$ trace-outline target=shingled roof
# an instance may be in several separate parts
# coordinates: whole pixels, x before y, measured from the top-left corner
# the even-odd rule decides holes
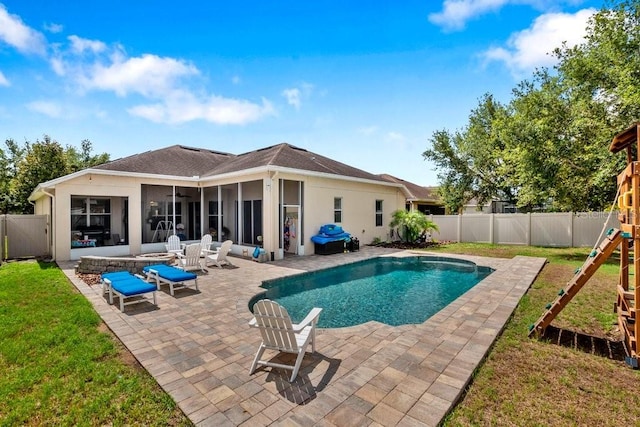
[[[191,177],[191,176],[212,177],[217,175],[268,166],[274,166],[369,180],[385,182],[380,176],[358,169],[337,161],[285,143],[276,145],[237,155],[198,148],[176,145],[161,149],[146,152],[115,160],[95,167],[97,169],[137,173],[144,173]]]
[[[358,169],[337,161],[286,143],[276,145],[241,154],[231,160],[212,169],[206,176],[215,175],[267,166],[274,166],[349,177],[378,181],[384,181],[377,175]]]
[[[143,173],[190,177],[203,175],[217,166],[228,162],[236,156],[232,154],[214,151],[206,149],[178,145],[168,147],[117,159],[93,168],[97,169],[126,172]]]
[[[403,184],[410,194],[408,198],[410,200],[417,200],[424,201],[439,202],[440,200],[439,196],[437,192],[437,187],[427,187],[418,185],[391,175],[385,174],[381,174],[380,177],[386,181],[398,184]]]

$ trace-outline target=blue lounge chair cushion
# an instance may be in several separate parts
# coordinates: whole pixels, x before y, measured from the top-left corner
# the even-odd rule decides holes
[[[157,264],[144,267],[143,270],[146,274],[151,270],[157,271],[159,276],[165,279],[170,280],[174,282],[179,282],[196,279],[197,277],[196,273],[189,272],[170,266],[163,264]]]
[[[118,280],[124,278],[129,278],[134,277],[130,272],[126,271],[119,271],[117,272],[113,272],[100,274],[102,279],[107,279],[111,281]]]
[[[132,276],[132,279],[125,279],[113,281],[111,284],[111,287],[118,292],[126,296],[130,296],[135,295],[142,294],[150,292],[155,292],[157,289],[156,285]]]

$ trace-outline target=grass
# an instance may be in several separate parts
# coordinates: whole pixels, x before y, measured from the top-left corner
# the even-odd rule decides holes
[[[53,264],[31,262],[8,263],[0,267],[0,419],[0,425],[191,425],[173,401],[108,332],[87,300],[77,293],[61,271]],[[640,416],[639,371],[632,370],[622,363],[528,337],[528,326],[536,320],[587,257],[591,249],[562,249],[474,244],[448,244],[428,251],[511,258],[517,255],[544,257],[549,261],[520,303],[485,361],[477,370],[464,398],[443,423],[448,426],[508,425],[537,426],[595,425],[602,426],[636,425]],[[618,337],[612,310],[618,274],[617,261],[611,260],[601,268],[557,318],[553,325],[606,337]]]
[[[528,338],[528,325],[536,321],[543,312],[545,304],[555,299],[558,291],[573,277],[575,269],[580,267],[590,252],[589,248],[564,249],[476,244],[448,244],[435,249],[442,252],[484,256],[511,257],[518,255],[545,257],[548,262],[530,289],[520,302],[513,316],[482,366],[478,368],[464,398],[444,422],[446,426],[506,425],[538,426],[596,425],[603,426],[636,425],[640,415],[640,396],[637,392],[640,378],[640,372],[630,369],[623,363],[552,344],[546,341]],[[555,326],[605,337],[619,338],[615,316],[612,312],[618,275],[618,264],[614,258],[604,264],[553,322]]]
[[[31,261],[4,264],[0,269],[0,403],[0,425],[192,425],[173,401],[146,371],[139,366],[113,336],[108,332],[89,302],[75,290],[59,268],[54,264]]]

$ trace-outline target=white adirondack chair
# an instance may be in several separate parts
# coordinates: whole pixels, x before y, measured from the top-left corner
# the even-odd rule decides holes
[[[181,253],[176,254],[178,258],[177,259],[177,267],[182,269],[186,271],[199,269],[206,272],[204,261],[200,259],[201,252],[201,243],[195,243],[186,246],[184,255]]]
[[[259,329],[262,337],[262,341],[250,369],[250,375],[255,371],[258,365],[274,367],[291,370],[293,371],[289,381],[293,383],[298,373],[307,347],[310,342],[314,353],[315,351],[315,328],[322,308],[313,308],[301,323],[293,325],[286,309],[273,301],[267,299],[256,302],[253,308],[255,318],[251,320],[250,325]],[[260,359],[266,349],[295,354],[297,357],[294,365],[287,365]]]
[[[217,267],[222,268],[222,265],[225,264],[232,265],[227,256],[230,250],[233,243],[231,240],[227,240],[222,243],[220,248],[216,251],[208,251],[209,253],[206,258],[206,265],[214,264]]]
[[[184,249],[184,244],[182,244],[178,236],[176,235],[170,235],[165,246],[168,253],[178,254],[182,254]]]
[[[206,234],[202,236],[201,241],[200,243],[202,248],[201,255],[202,257],[206,257],[209,253],[210,248],[212,243],[212,237],[210,234]]]

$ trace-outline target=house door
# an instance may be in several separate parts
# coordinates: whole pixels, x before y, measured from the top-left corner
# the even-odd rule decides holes
[[[187,238],[191,240],[197,240],[202,237],[201,224],[201,217],[200,202],[188,202],[188,219],[189,217],[187,228]]]
[[[282,246],[285,253],[296,254],[296,255],[300,253],[299,246],[300,241],[299,234],[299,206],[284,206],[282,230]]]
[[[243,203],[243,218],[242,227],[243,235],[242,242],[246,244],[257,245],[262,245],[261,238],[259,240],[258,236],[262,236],[262,200],[245,200]]]

